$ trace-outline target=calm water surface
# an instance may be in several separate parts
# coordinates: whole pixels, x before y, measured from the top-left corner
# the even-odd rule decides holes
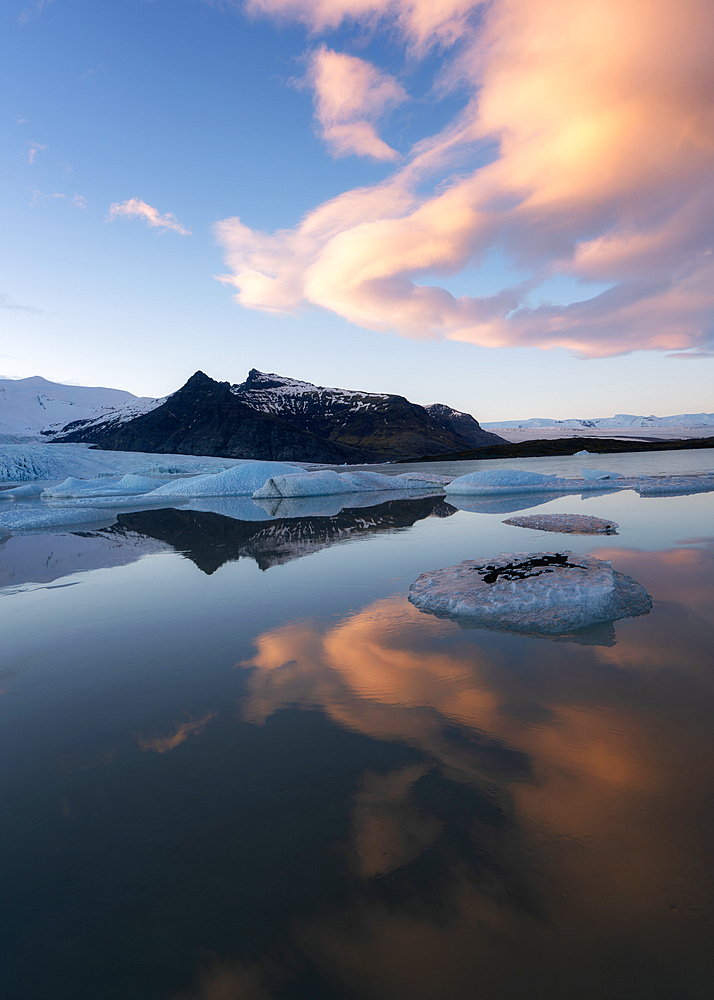
[[[328,516],[243,522],[218,513],[184,508],[121,513],[114,527],[11,538],[0,541],[0,674],[2,935],[3,996],[11,1000],[593,1000],[709,1000],[714,982],[714,494],[642,499],[631,491],[599,497],[511,498],[498,509],[458,511],[438,497],[392,502]],[[542,549],[593,553],[642,584],[655,600],[652,612],[568,642],[467,628],[419,612],[406,601],[407,589],[420,573],[473,557]],[[503,525],[518,509],[593,514],[620,522],[618,535],[569,537]]]

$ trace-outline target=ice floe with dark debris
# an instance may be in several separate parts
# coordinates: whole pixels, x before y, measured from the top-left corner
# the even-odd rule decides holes
[[[590,556],[565,552],[501,552],[494,558],[467,560],[455,566],[422,574],[410,588],[409,600],[422,611],[466,622],[473,627],[485,627],[534,635],[559,636],[605,622],[647,614],[652,607],[652,600],[643,587],[629,577],[614,570],[610,562]]]
[[[515,526],[540,530],[576,534],[616,534],[617,522],[588,515],[557,513],[555,514],[544,514],[528,515],[506,519],[503,523]]]

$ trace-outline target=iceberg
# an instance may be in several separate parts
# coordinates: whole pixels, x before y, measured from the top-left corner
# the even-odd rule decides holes
[[[396,475],[389,475],[367,471],[347,471],[339,473],[340,477],[361,491],[410,490],[421,490],[433,488],[441,489],[454,477],[442,476],[432,476],[427,474],[411,473]]]
[[[655,480],[650,480],[646,483],[636,485],[636,490],[641,497],[685,495],[714,491],[714,475],[705,474],[698,476],[673,476]]]
[[[583,478],[589,480],[597,480],[622,479],[623,477],[620,473],[602,470],[582,468],[581,467],[580,472]]]
[[[279,475],[273,476],[251,495],[256,499],[266,499],[288,497],[328,496],[348,493],[361,492],[360,488],[354,485],[341,475],[331,470],[323,470],[310,473]]]
[[[548,531],[577,534],[617,534],[616,529],[620,526],[615,522],[588,515],[568,514],[538,514],[516,517],[504,520],[503,523],[516,526]]]
[[[446,494],[463,495],[485,495],[539,492],[562,489],[562,481],[558,477],[520,470],[504,469],[470,473],[455,479],[444,486]]]
[[[400,474],[394,478],[399,479],[402,484],[408,484],[413,483],[415,488],[422,489],[426,487],[438,487],[443,488],[454,480],[454,476],[414,472]]]
[[[589,480],[562,478],[550,475],[511,469],[503,469],[470,473],[459,477],[443,487],[447,495],[462,496],[489,496],[515,494],[554,492],[579,492],[586,490],[620,489],[630,482],[623,479],[620,483],[609,485],[607,480]]]
[[[649,613],[653,602],[643,587],[630,578],[614,570],[609,561],[565,551],[561,552],[503,552],[490,559],[466,560],[455,566],[423,574],[410,586],[409,599],[418,609],[437,616],[462,620],[472,627],[485,627],[534,635],[559,636],[597,624]]]
[[[302,473],[302,468],[291,464],[265,461],[267,462],[250,462],[227,469],[221,472],[173,481],[154,490],[152,496],[162,496],[169,497],[250,496],[271,478]]]
[[[143,494],[154,491],[157,485],[155,480],[136,474],[127,474],[117,481],[108,482],[107,477],[100,477],[90,480],[86,480],[69,477],[58,485],[47,487],[42,493],[42,498],[86,498],[108,496],[124,496],[134,494]]]

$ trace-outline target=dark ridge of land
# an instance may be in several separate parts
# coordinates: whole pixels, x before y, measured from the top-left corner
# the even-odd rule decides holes
[[[398,463],[452,461],[499,458],[542,457],[562,455],[571,455],[583,450],[598,454],[714,448],[714,437],[688,439],[636,441],[605,438],[570,438],[538,439],[521,442],[507,443],[464,451],[437,455],[425,455],[419,458],[403,459]]]

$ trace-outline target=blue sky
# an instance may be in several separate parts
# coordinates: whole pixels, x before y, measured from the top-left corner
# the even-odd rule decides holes
[[[578,271],[569,263],[614,229],[604,209],[579,218],[579,228],[555,239],[553,221],[526,224],[509,204],[486,234],[460,222],[474,211],[473,183],[506,161],[495,132],[462,141],[455,158],[419,174],[407,197],[404,178],[419,160],[418,142],[432,140],[437,150],[474,103],[474,82],[458,61],[468,55],[466,44],[416,45],[372,3],[370,18],[340,23],[333,31],[320,23],[320,4],[304,0],[255,0],[265,16],[248,17],[242,6],[191,0],[56,0],[4,6],[1,194],[4,223],[0,237],[0,374],[121,387],[142,395],[161,395],[178,387],[198,367],[219,380],[241,381],[251,366],[330,385],[401,393],[418,402],[446,401],[486,421],[539,415],[557,417],[712,410],[711,315],[685,309],[654,336],[647,297],[598,311],[587,306],[618,283],[602,264]],[[339,215],[337,240],[307,235],[300,219],[314,219],[330,199],[381,191],[379,206],[364,209],[370,244],[355,255],[355,274],[393,242],[402,256],[374,282],[352,287],[349,263],[334,264],[359,227]],[[405,94],[388,104],[345,112],[342,84],[317,79],[315,54],[324,45],[340,73],[345,66]],[[448,248],[409,264],[410,226],[425,213],[443,234],[442,219],[455,210],[460,220],[442,236]],[[357,118],[384,144],[386,160],[359,151],[337,156],[330,128],[337,126],[353,145]],[[110,219],[111,205],[126,206],[132,198],[147,205],[174,227],[156,226],[122,208]],[[489,296],[518,285],[521,291],[493,320]],[[249,277],[263,268],[270,278],[270,291],[249,291]],[[221,240],[213,227],[238,216],[243,227],[227,227]],[[447,210],[439,196],[452,190],[461,200]],[[656,268],[628,285],[662,279]],[[272,313],[274,288],[289,305]],[[577,329],[554,346],[552,330]],[[474,39],[483,29],[477,15],[469,23]],[[689,267],[683,242],[677,267]],[[672,309],[670,295],[653,314]],[[275,234],[268,247],[257,233]],[[427,299],[424,316],[413,310]],[[283,7],[292,16],[276,20]]]

